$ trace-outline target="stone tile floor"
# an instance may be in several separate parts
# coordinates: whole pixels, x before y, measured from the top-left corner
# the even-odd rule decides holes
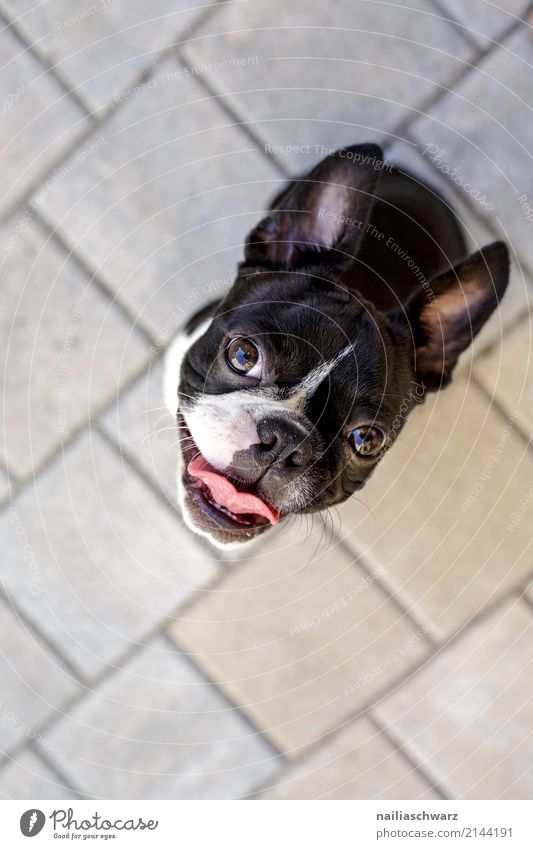
[[[533,794],[533,550],[531,529],[533,498],[531,331],[533,192],[532,90],[533,36],[526,23],[528,2],[340,0],[332,7],[307,2],[149,3],[0,0],[2,192],[0,248],[4,297],[0,328],[4,367],[0,472],[0,795],[5,798],[530,798]],[[329,147],[375,139],[441,189],[456,207],[474,246],[504,234],[514,254],[512,285],[502,309],[464,360],[452,388],[415,411],[400,440],[363,493],[322,523],[293,522],[246,557],[222,557],[189,535],[174,508],[173,474],[176,440],[161,395],[161,357],[174,330],[188,314],[229,286],[243,237],[285,175],[302,169]]]

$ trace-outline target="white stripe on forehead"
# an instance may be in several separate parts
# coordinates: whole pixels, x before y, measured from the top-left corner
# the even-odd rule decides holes
[[[340,362],[353,352],[353,346],[351,342],[335,357],[312,370],[290,394],[290,403],[296,408],[311,395]]]
[[[287,395],[284,391],[284,400],[279,399],[277,388],[273,387],[263,388],[257,388],[254,392],[254,402],[269,404],[278,408],[297,410],[301,403],[307,399],[318,387],[325,378],[329,376],[334,368],[353,351],[353,343],[349,343],[338,355],[316,367],[295,387]],[[174,415],[178,404],[177,391],[181,366],[183,359],[191,345],[204,334],[213,319],[211,317],[206,320],[191,334],[179,333],[167,351],[165,362],[164,391],[167,409]],[[239,403],[240,400],[250,402],[250,396],[248,392],[244,393],[236,392],[230,393],[233,403]],[[196,401],[201,403],[202,396]]]
[[[234,390],[227,393],[216,395],[205,393],[197,397],[194,403],[197,407],[229,405],[235,409],[241,407],[253,407],[262,412],[267,408],[273,411],[298,411],[302,404],[315,392],[318,387],[331,373],[335,367],[353,352],[353,343],[350,343],[335,357],[315,368],[297,385],[288,391],[279,389],[276,385],[264,387],[256,387],[252,390]],[[190,405],[184,403],[185,409]]]
[[[318,387],[331,373],[335,367],[351,353],[353,353],[353,343],[350,343],[335,357],[315,368],[298,384],[290,390],[281,390],[277,385],[264,387],[257,387],[252,390],[234,391],[221,395],[214,395],[204,394],[194,402],[200,405],[216,403],[216,400],[228,399],[228,404],[237,405],[241,404],[281,411],[286,410],[297,411],[302,403],[312,395]]]

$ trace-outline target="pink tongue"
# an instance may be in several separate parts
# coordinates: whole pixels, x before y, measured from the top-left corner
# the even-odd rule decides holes
[[[253,514],[263,516],[273,524],[279,523],[280,514],[259,498],[252,494],[238,491],[233,484],[222,475],[216,472],[212,468],[202,456],[197,456],[189,463],[187,471],[193,477],[200,479],[209,489],[215,501],[235,514]]]

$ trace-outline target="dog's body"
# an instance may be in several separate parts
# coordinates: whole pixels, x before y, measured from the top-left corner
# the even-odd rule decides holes
[[[380,149],[372,144],[339,150],[301,179],[291,183],[275,198],[269,215],[250,233],[236,282],[225,298],[195,315],[168,353],[165,383],[167,406],[177,415],[183,439],[178,474],[179,501],[189,526],[221,545],[248,541],[289,514],[317,511],[340,502],[362,486],[403,425],[406,411],[427,392],[447,385],[458,358],[496,306],[507,286],[508,260],[506,247],[497,242],[467,259],[463,233],[455,215],[438,193],[404,171],[383,165]]]

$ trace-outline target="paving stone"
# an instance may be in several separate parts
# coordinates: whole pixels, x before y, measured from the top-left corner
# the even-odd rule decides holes
[[[105,127],[106,144],[53,186],[44,199],[36,198],[36,203],[53,223],[61,222],[61,229],[92,267],[97,266],[103,278],[135,315],[149,327],[160,344],[190,314],[223,293],[234,279],[237,260],[241,259],[244,237],[263,214],[266,201],[279,186],[279,177],[267,161],[206,94],[194,78],[173,61],[164,66],[138,96],[133,96]]]
[[[64,701],[76,692],[78,686],[71,676],[62,666],[59,660],[24,626],[5,602],[0,600],[0,677],[2,684],[0,699],[0,748],[2,754],[19,742],[34,739],[39,725],[59,712]],[[10,513],[8,520],[12,527],[16,528],[17,516]],[[50,741],[44,740],[45,745]]]
[[[0,504],[4,502],[9,498],[10,492],[9,481],[7,477],[4,473],[0,471]]]
[[[31,800],[44,799],[70,799],[77,798],[76,794],[38,757],[31,750],[25,749],[18,753],[0,769],[0,798],[7,799],[27,799]]]
[[[158,638],[73,710],[71,715],[55,727],[51,737],[55,744],[69,751],[69,760],[60,764],[65,772],[85,794],[106,798],[221,799],[245,796],[270,779],[281,767],[280,759],[272,749],[196,670],[165,641]]]
[[[88,4],[80,0],[51,0],[37,5],[31,0],[2,0],[0,6],[17,24],[27,39],[86,101],[91,109],[98,109],[109,105],[155,61],[159,52],[175,43],[176,38],[186,30],[205,6],[200,0],[153,0],[148,5],[142,0],[112,0]]]
[[[533,689],[530,671],[533,622],[531,609],[522,602],[510,600],[487,618],[477,624],[375,709],[380,718],[417,761],[424,764],[427,771],[436,776],[452,798],[491,799],[530,799],[533,783],[530,739],[533,723]]]
[[[533,122],[524,119],[533,106],[533,90],[529,83],[532,52],[530,31],[523,26],[499,49],[490,53],[456,90],[450,92],[413,126],[411,133],[438,168],[455,172],[455,180],[467,183],[470,202],[476,203],[482,215],[493,220],[522,260],[532,268],[530,249],[533,223],[533,179],[529,151],[533,145]]]
[[[364,717],[348,726],[321,748],[287,770],[276,784],[261,794],[262,799],[405,799],[438,798],[405,758],[393,748],[384,736],[377,733],[373,725]]]
[[[181,525],[177,512],[175,519],[148,487],[97,433],[87,433],[79,440],[31,486],[20,495],[15,505],[18,524],[5,517],[0,520],[0,536],[3,540],[4,565],[1,570],[4,584],[23,609],[86,678],[92,676],[117,659],[125,650],[143,642],[144,635],[215,573],[215,563],[201,552]]]
[[[131,456],[153,480],[155,485],[175,504],[177,496],[177,457],[179,433],[174,416],[170,414],[162,403],[163,369],[163,362],[159,361],[146,372],[129,391],[123,394],[104,416],[102,423],[104,430],[115,440],[119,447]]]
[[[304,147],[296,152],[275,151],[291,170],[298,170],[321,156],[320,145],[337,149],[344,144],[388,138],[399,123],[411,118],[426,100],[435,95],[459,73],[473,52],[472,47],[457,29],[443,20],[433,7],[415,0],[401,5],[361,0],[338,0],[333,17],[328,5],[297,0],[289,4],[277,0],[269,5],[268,19],[261,4],[228,4],[199,30],[184,49],[190,65],[204,70],[214,88],[228,96],[229,100],[269,144]]]
[[[489,47],[493,41],[497,41],[509,28],[516,24],[518,19],[523,19],[526,11],[530,5],[530,0],[503,0],[499,3],[487,2],[483,0],[471,0],[467,3],[461,0],[440,0],[441,6],[463,26],[469,37],[484,48]]]
[[[500,344],[485,356],[477,360],[474,371],[475,375],[481,382],[491,397],[495,398],[502,407],[510,413],[514,413],[518,424],[529,437],[533,434],[533,407],[532,348],[533,342],[531,322],[529,318],[504,335]]]
[[[414,146],[407,141],[394,143],[387,151],[387,160],[395,163],[421,178],[441,193],[448,204],[453,208],[466,234],[469,250],[473,252],[495,240],[496,236],[472,211],[459,195],[452,191],[452,181],[434,168],[418,146]],[[527,311],[533,296],[533,286],[530,280],[525,278],[520,269],[513,262],[510,284],[499,308],[475,339],[473,344],[461,358],[457,371],[467,374],[471,371],[473,362],[480,353],[490,346],[500,341],[503,332]]]
[[[1,232],[5,260],[3,264],[3,308],[0,320],[0,343],[5,369],[5,402],[0,449],[2,460],[16,477],[25,479],[77,428],[147,361],[148,347],[137,331],[117,312],[81,271],[29,218],[22,224],[13,219]]]
[[[513,530],[509,525],[520,494],[527,491],[533,478],[533,460],[511,421],[502,417],[471,381],[462,378],[415,410],[395,444],[360,495],[361,505],[354,500],[346,502],[340,509],[343,539],[375,569],[384,568],[383,580],[423,624],[429,622],[435,627],[434,637],[445,639],[488,605],[522,583],[531,569],[531,536],[525,522]]]
[[[2,57],[2,73],[0,85],[0,113],[2,121],[2,143],[0,153],[0,166],[3,177],[0,201],[3,210],[13,207],[17,202],[74,141],[84,127],[85,115],[66,95],[28,50],[4,27],[0,35],[0,50]]]
[[[326,549],[327,537],[318,531],[307,537],[304,525],[299,533],[281,532],[229,573],[225,581],[187,611],[187,615],[171,627],[172,636],[225,692],[251,716],[258,727],[287,755],[294,758],[386,689],[426,654],[426,641],[376,585],[376,576],[366,577],[337,546]]]

